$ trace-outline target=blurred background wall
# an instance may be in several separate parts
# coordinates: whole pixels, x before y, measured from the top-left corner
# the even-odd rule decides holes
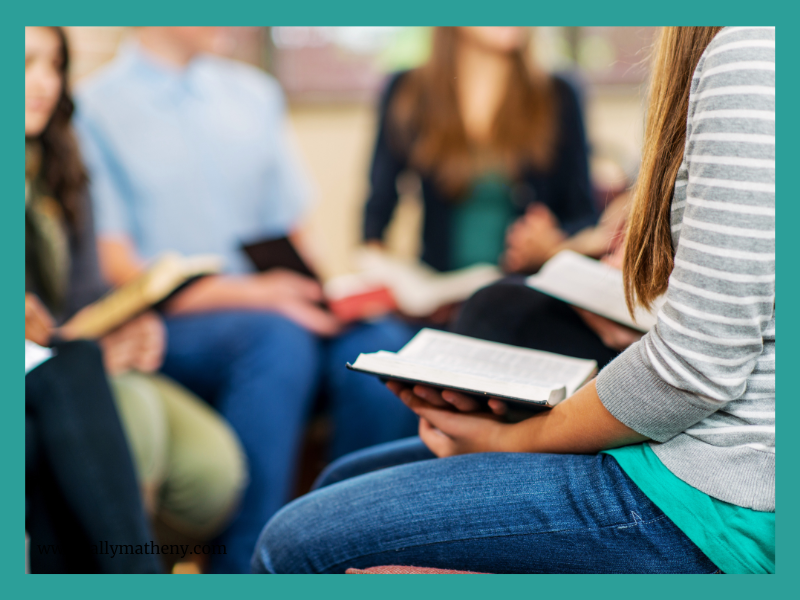
[[[390,72],[413,67],[426,60],[431,34],[427,27],[226,27],[229,42],[225,54],[263,69],[276,77],[288,96],[291,125],[303,160],[316,192],[316,205],[309,214],[304,228],[322,276],[329,277],[349,272],[351,252],[359,243],[362,208],[367,192],[369,162],[375,133],[377,96]],[[655,28],[607,27],[535,27],[532,49],[541,65],[570,79],[582,90],[591,155],[592,179],[600,192],[599,203],[622,188],[636,175],[642,134],[644,85],[647,73],[644,65]],[[72,75],[74,86],[111,58],[128,33],[124,27],[67,27],[74,61]],[[401,185],[402,199],[389,233],[389,247],[402,256],[416,256],[421,214],[413,180]]]

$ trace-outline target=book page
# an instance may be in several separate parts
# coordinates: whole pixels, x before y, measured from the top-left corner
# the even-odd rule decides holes
[[[467,299],[479,289],[496,281],[502,277],[502,273],[496,266],[480,264],[442,274],[421,262],[407,262],[391,256],[381,251],[363,249],[358,253],[357,261],[364,277],[369,281],[383,285],[390,289],[401,311],[407,315],[421,317],[429,315],[442,306]]]
[[[424,329],[398,353],[398,358],[448,372],[552,389],[565,387],[568,396],[575,392],[596,370],[596,361],[566,357],[550,353],[511,346],[429,329]]]
[[[538,273],[527,278],[526,283],[530,287],[639,331],[647,332],[657,323],[656,314],[663,300],[655,303],[652,313],[639,308],[635,314],[636,320],[631,319],[625,302],[622,272],[601,262],[571,251],[566,250],[559,253],[547,262]]]
[[[520,400],[537,404],[553,406],[567,397],[566,387],[548,388],[528,384],[503,381],[498,379],[448,371],[403,359],[394,353],[386,352],[377,352],[369,354],[361,354],[352,366],[355,370],[374,374],[389,378],[421,383],[435,387],[451,389],[510,400]]]
[[[41,364],[53,357],[54,353],[51,348],[43,347],[27,339],[25,341],[25,375]]]
[[[193,276],[221,271],[222,263],[221,258],[211,255],[201,255],[185,258],[173,253],[167,253],[162,256],[137,278],[120,287],[113,289],[101,298],[82,309],[58,330],[63,339],[98,338],[134,317],[156,303],[164,299],[180,285]]]

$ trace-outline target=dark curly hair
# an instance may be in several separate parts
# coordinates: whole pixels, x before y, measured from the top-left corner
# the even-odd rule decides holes
[[[42,174],[44,182],[57,201],[61,204],[70,226],[76,227],[81,217],[80,213],[88,179],[71,126],[71,120],[74,110],[74,104],[70,95],[68,79],[69,59],[68,43],[62,27],[49,27],[59,38],[62,56],[60,71],[62,82],[61,95],[49,122],[39,138],[42,146]]]

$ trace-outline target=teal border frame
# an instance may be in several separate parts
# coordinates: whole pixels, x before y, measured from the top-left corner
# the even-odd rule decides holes
[[[788,68],[781,82],[782,98],[799,85],[788,69],[797,73],[796,50],[791,51],[790,40],[797,10],[771,3],[734,0],[723,2],[629,0],[605,1],[523,2],[519,0],[461,1],[402,0],[398,2],[314,0],[274,3],[197,0],[191,3],[145,0],[123,4],[97,1],[41,1],[5,3],[0,28],[0,64],[5,75],[0,98],[0,171],[10,197],[0,203],[0,254],[5,275],[0,300],[0,381],[5,382],[4,415],[0,425],[0,452],[5,493],[0,496],[0,591],[6,598],[31,597],[107,596],[112,598],[171,597],[221,597],[249,595],[262,598],[397,598],[494,597],[614,599],[624,595],[651,598],[774,598],[791,594],[800,564],[798,513],[790,503],[799,497],[798,447],[788,445],[789,423],[798,423],[800,403],[787,398],[793,382],[788,376],[788,365],[800,361],[800,350],[793,344],[781,344],[778,384],[781,420],[778,502],[783,510],[778,522],[777,574],[768,578],[704,578],[681,576],[571,576],[549,577],[518,575],[465,578],[316,578],[295,575],[269,579],[226,576],[150,578],[143,576],[24,576],[23,552],[24,476],[23,382],[18,354],[24,326],[15,290],[23,281],[23,205],[11,199],[23,196],[22,75],[24,25],[194,24],[199,25],[475,25],[520,23],[534,25],[631,25],[759,24],[777,26],[780,63]],[[786,312],[782,317],[782,340],[799,338],[800,320],[792,311],[789,295],[797,298],[800,287],[788,260],[798,248],[791,232],[792,224],[800,223],[800,206],[786,168],[797,163],[798,115],[781,109],[779,172],[788,176],[778,178],[778,256],[780,292]]]

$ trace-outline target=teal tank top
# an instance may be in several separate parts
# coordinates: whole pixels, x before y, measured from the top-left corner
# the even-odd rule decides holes
[[[515,213],[509,180],[498,174],[488,174],[475,181],[467,198],[454,206],[451,235],[451,264],[454,269],[468,267],[477,263],[498,264],[505,249],[506,230],[514,220]]]
[[[614,457],[623,470],[652,502],[658,506],[675,525],[716,565],[726,574],[775,573],[775,513],[757,511],[732,504],[713,498],[684,482],[667,469],[646,443],[603,451]]]

